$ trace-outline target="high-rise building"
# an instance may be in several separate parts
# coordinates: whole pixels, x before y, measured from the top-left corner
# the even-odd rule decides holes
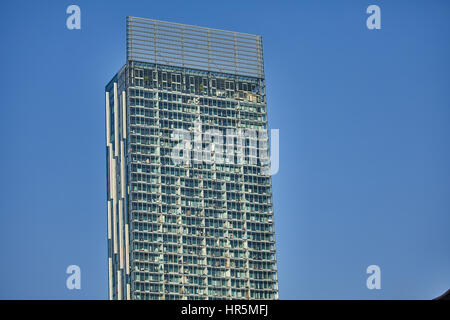
[[[111,299],[278,299],[278,290],[268,138],[267,110],[261,36],[132,17],[127,17],[127,62],[106,86],[106,128],[109,295]]]

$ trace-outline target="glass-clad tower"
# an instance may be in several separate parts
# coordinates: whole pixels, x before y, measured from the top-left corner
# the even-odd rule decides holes
[[[114,299],[278,299],[278,292],[268,137],[262,45],[260,36],[132,17],[127,17],[127,62],[106,86],[106,125],[109,298]]]

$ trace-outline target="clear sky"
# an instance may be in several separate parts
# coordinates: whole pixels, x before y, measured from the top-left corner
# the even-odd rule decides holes
[[[107,299],[106,189],[104,103],[104,86],[125,62],[125,17],[129,15],[257,34],[263,37],[270,128],[280,128],[280,172],[273,177],[273,185],[280,295],[281,299],[399,299],[434,298],[450,288],[450,30],[448,1],[331,1],[91,1],[2,1],[0,7],[1,63],[0,160],[0,298],[80,299]],[[82,290],[68,290],[65,286],[67,265],[80,265],[82,278]],[[367,30],[365,10],[372,3],[381,7],[381,30]],[[366,267],[373,264],[381,267],[381,290],[367,290],[366,285]],[[81,30],[67,30],[66,9],[72,3],[81,7]]]

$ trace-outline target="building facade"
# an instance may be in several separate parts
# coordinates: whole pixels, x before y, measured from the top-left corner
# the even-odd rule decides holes
[[[267,110],[261,36],[131,17],[127,21],[127,62],[106,86],[106,129],[109,299],[278,299],[278,290],[268,138]]]

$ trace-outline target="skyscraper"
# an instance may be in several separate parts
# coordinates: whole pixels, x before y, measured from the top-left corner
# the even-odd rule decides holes
[[[115,299],[278,299],[278,292],[268,138],[267,113],[262,47],[262,41],[260,36],[133,17],[127,17],[127,62],[106,86],[106,126],[109,298]]]

